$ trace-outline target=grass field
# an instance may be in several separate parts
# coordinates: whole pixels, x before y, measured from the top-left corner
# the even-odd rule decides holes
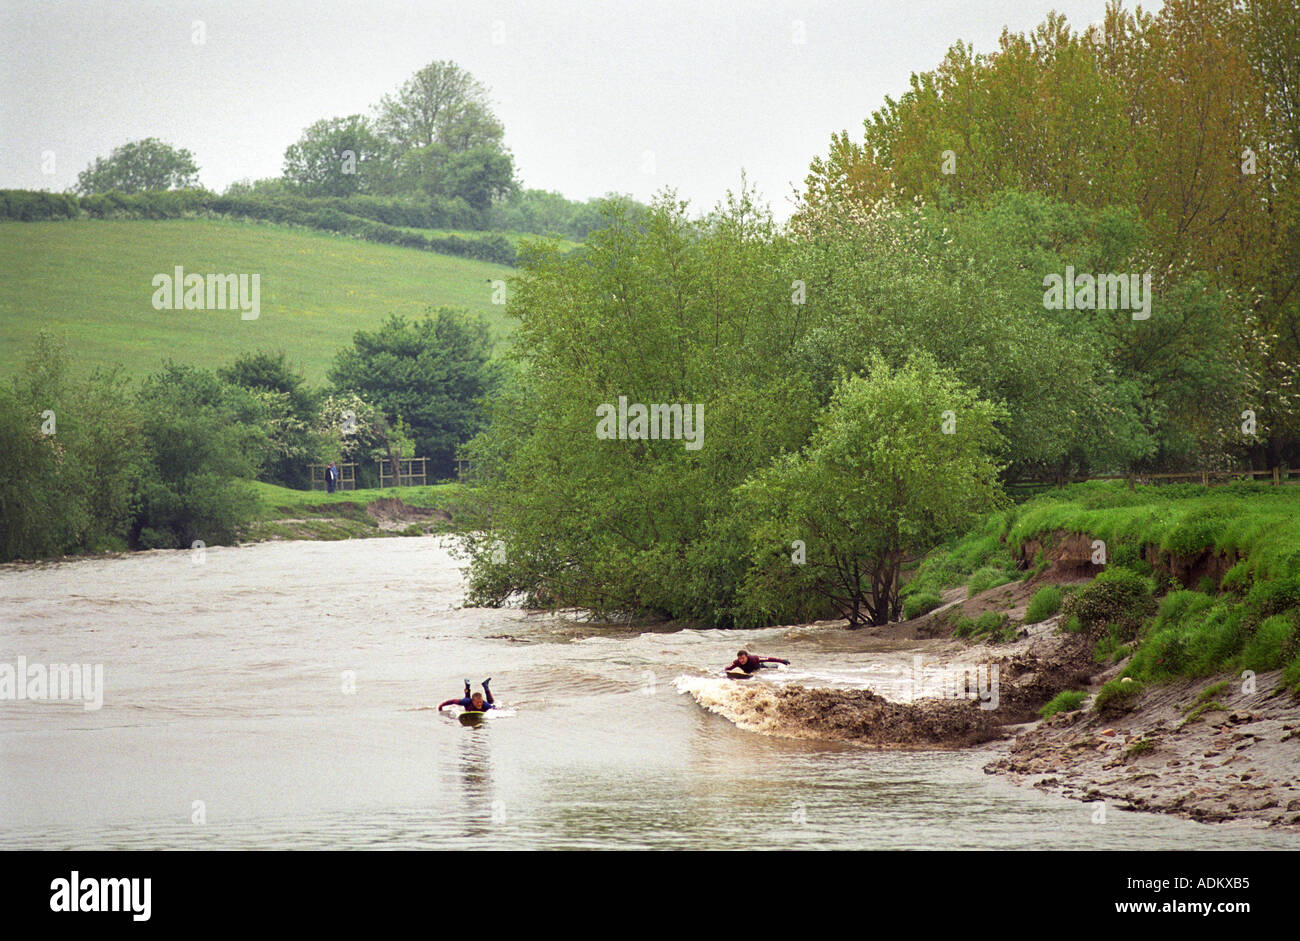
[[[418,535],[447,531],[450,522],[438,517],[422,517],[403,508],[455,510],[458,498],[464,493],[463,485],[455,482],[435,485],[342,491],[330,495],[322,491],[299,491],[261,482],[248,482],[260,503],[257,515],[244,530],[242,540],[289,539],[331,540],[385,536]],[[381,500],[386,502],[396,500],[405,506],[389,506],[379,514],[370,513],[368,506]]]
[[[380,499],[396,498],[409,506],[446,509],[464,490],[464,485],[456,482],[423,486],[408,486],[340,491],[330,494],[320,490],[302,491],[258,481],[249,481],[250,485],[261,501],[260,519],[267,520],[280,518],[286,515],[329,515],[335,506],[350,504],[365,505]]]
[[[1300,575],[1300,486],[1275,487],[1258,483],[1238,483],[1208,488],[1190,484],[1136,487],[1132,492],[1121,482],[1092,482],[1073,486],[1040,497],[1021,507],[1007,538],[1014,550],[1026,540],[1058,529],[1085,534],[1106,541],[1110,558],[1120,563],[1137,562],[1143,545],[1154,545],[1173,553],[1188,557],[1207,549],[1222,554],[1240,554],[1257,578],[1268,579]]]
[[[119,363],[134,377],[154,372],[165,357],[210,368],[227,363],[241,353],[261,349],[284,350],[314,385],[322,382],[337,350],[349,344],[356,329],[374,329],[390,313],[414,315],[442,303],[485,314],[499,340],[511,330],[501,306],[491,304],[492,280],[510,278],[514,270],[504,266],[285,227],[220,220],[155,220],[81,220],[0,224],[0,376],[11,376],[27,355],[38,331],[45,326],[63,338],[78,372]],[[188,273],[256,273],[261,275],[260,318],[241,321],[240,311],[154,310],[152,277],[171,273],[178,264]]]

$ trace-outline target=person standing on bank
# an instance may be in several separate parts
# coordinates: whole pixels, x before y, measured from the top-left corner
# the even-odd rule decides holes
[[[325,475],[326,488],[328,493],[333,493],[338,488],[339,474],[339,470],[335,462],[331,461],[326,470]]]

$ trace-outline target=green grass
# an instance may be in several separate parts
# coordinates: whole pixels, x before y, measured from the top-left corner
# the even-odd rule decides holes
[[[1191,710],[1183,721],[1179,724],[1179,728],[1193,722],[1198,721],[1206,712],[1226,712],[1228,708],[1216,700],[1213,700],[1199,704]]]
[[[1040,708],[1039,713],[1040,717],[1045,719],[1060,712],[1074,711],[1078,709],[1086,697],[1086,693],[1078,690],[1066,690],[1059,693],[1050,701]]]
[[[917,565],[913,574],[901,592],[903,598],[922,595],[940,596],[944,590],[967,584],[977,572],[981,580],[998,581],[999,585],[1019,577],[1018,567],[1002,537],[1006,528],[1006,519],[1000,514],[992,517],[980,528],[967,535],[949,541],[932,551]]]
[[[0,224],[0,376],[13,375],[30,350],[37,332],[44,326],[66,339],[71,360],[79,372],[121,363],[131,376],[154,373],[165,357],[209,368],[227,363],[242,353],[262,349],[283,350],[313,385],[322,383],[337,351],[350,344],[357,329],[374,329],[390,314],[418,315],[429,307],[446,304],[485,314],[499,341],[513,329],[501,306],[492,304],[490,280],[511,278],[515,271],[505,266],[280,226],[207,219],[170,220],[76,220]],[[242,321],[239,311],[154,310],[152,277],[171,272],[178,264],[188,273],[258,273],[261,281],[261,310],[258,320]]]
[[[904,602],[903,614],[904,620],[910,620],[937,608],[943,603],[937,594],[927,592],[910,595]]]
[[[1028,606],[1024,620],[1026,624],[1038,623],[1056,614],[1060,608],[1064,594],[1061,588],[1055,585],[1049,585],[1043,587],[1032,597]]]
[[[1128,680],[1117,678],[1105,684],[1098,693],[1093,704],[1094,710],[1099,714],[1105,716],[1113,716],[1129,711],[1135,706],[1143,688],[1143,684],[1135,680]]]
[[[985,611],[974,620],[964,615],[958,619],[954,632],[954,636],[976,638],[986,635],[995,642],[1007,642],[1014,639],[1016,631],[1009,624],[1007,615],[992,611]]]
[[[438,485],[345,491],[329,494],[323,491],[300,491],[260,482],[247,482],[257,499],[258,513],[242,531],[241,540],[292,539],[333,540],[382,536],[415,536],[450,529],[450,522],[436,518],[422,519],[397,529],[383,529],[365,507],[378,500],[399,499],[408,506],[453,510],[458,499],[466,490],[464,485],[452,482]]]
[[[295,490],[263,482],[248,482],[258,499],[261,509],[258,519],[268,521],[289,518],[303,518],[315,516],[348,519],[370,519],[363,506],[377,500],[397,498],[407,505],[419,507],[447,509],[466,491],[465,484],[449,483],[425,486],[377,488],[335,492]]]
[[[1189,708],[1190,709],[1196,705],[1208,702],[1225,692],[1231,685],[1229,681],[1225,680],[1213,684],[1204,689],[1197,697]]]
[[[1128,757],[1134,757],[1140,754],[1146,753],[1154,750],[1155,744],[1153,740],[1146,738],[1136,741],[1126,749],[1125,754]]]
[[[1247,556],[1247,563],[1232,575],[1234,583],[1245,588],[1260,580],[1300,574],[1300,487],[1241,482],[1208,488],[1197,485],[1138,486],[1131,492],[1123,482],[1090,482],[1061,489],[1024,504],[1010,528],[1008,540],[1016,551],[1029,539],[1061,529],[1072,533],[1083,533],[1106,542],[1109,563],[1123,565],[1140,563],[1142,546],[1152,544],[1174,553],[1193,554],[1205,549]]]

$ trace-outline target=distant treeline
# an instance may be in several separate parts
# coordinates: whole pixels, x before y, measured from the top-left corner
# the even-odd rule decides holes
[[[215,371],[168,361],[138,384],[118,370],[98,370],[83,379],[72,374],[61,341],[43,330],[24,367],[8,382],[0,383],[0,452],[5,458],[5,473],[0,476],[0,562],[90,552],[216,545],[233,541],[257,512],[257,500],[245,481],[253,479],[302,489],[311,486],[309,465],[335,460],[359,463],[358,484],[374,486],[377,462],[424,456],[434,479],[453,476],[457,449],[482,427],[480,402],[494,389],[497,373],[487,323],[460,310],[442,308],[412,322],[395,315],[374,332],[359,331],[336,358],[328,387],[312,389],[281,352],[247,353]]]
[[[0,190],[0,220],[31,221],[79,218],[173,219],[206,213],[228,217],[243,218],[328,231],[368,240],[514,266],[517,254],[507,238],[492,232],[469,239],[456,236],[432,237],[400,228],[456,228],[473,219],[474,211],[456,206],[418,205],[369,197],[327,198],[238,196],[220,195],[201,190],[150,191],[134,194],[113,192],[82,197],[38,191]]]

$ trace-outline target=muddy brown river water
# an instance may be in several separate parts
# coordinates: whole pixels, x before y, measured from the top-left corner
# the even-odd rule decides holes
[[[48,699],[0,699],[0,841],[9,848],[937,848],[1028,848],[1203,849],[1300,848],[1300,835],[1109,809],[1099,824],[1093,807],[1017,787],[981,771],[999,745],[968,751],[877,751],[846,743],[771,734],[738,684],[715,677],[740,647],[789,658],[795,665],[757,682],[869,688],[894,696],[915,652],[886,644],[873,648],[835,628],[806,627],[729,632],[606,627],[518,610],[463,609],[460,564],[437,537],[330,542],[283,542],[189,552],[159,552],[45,565],[0,567],[0,664],[103,666],[102,704]],[[503,710],[474,728],[433,707],[489,675]]]

